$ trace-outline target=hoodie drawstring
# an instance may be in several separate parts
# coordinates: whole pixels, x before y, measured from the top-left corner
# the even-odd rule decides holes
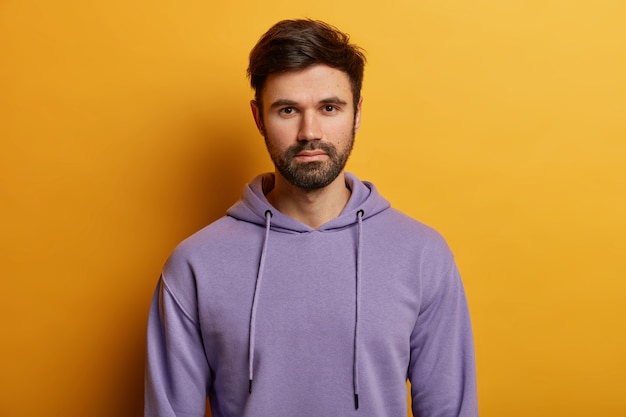
[[[359,409],[359,382],[358,378],[359,340],[359,321],[360,305],[361,263],[362,241],[362,219],[364,215],[364,211],[362,209],[357,211],[357,219],[358,223],[357,236],[356,265],[355,288],[355,319],[353,365],[353,379],[355,410]]]
[[[358,224],[357,231],[356,264],[355,289],[355,320],[354,335],[353,358],[353,380],[354,402],[355,410],[359,409],[359,375],[358,371],[359,355],[359,325],[361,290],[362,225],[362,221],[364,214],[364,210],[358,210],[356,215]],[[272,213],[269,209],[265,211],[265,234],[264,239],[253,297],[249,329],[249,350],[248,354],[249,382],[249,393],[251,393],[254,374],[254,362],[256,319],[259,296],[264,271]]]
[[[273,213],[269,210],[265,210],[265,235],[260,260],[254,292],[251,311],[249,334],[249,359],[248,357],[249,365],[249,393],[252,393],[252,386],[254,370],[255,333],[256,327],[256,315],[260,290],[264,269],[267,250],[268,241],[270,230],[270,221]]]

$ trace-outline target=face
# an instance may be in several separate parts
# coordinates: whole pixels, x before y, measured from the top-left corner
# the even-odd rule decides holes
[[[252,109],[258,129],[265,138],[267,148],[278,173],[296,187],[308,190],[324,188],[335,180],[343,170],[351,152],[354,141],[354,136],[360,125],[361,101],[354,106],[351,86],[347,73],[324,65],[316,65],[300,71],[272,74],[267,78],[261,97],[261,103],[251,101]]]

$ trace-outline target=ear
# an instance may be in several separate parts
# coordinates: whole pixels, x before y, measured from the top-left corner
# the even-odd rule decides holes
[[[363,97],[361,96],[357,105],[354,122],[354,129],[355,133],[359,130],[361,121],[361,111],[362,107]]]
[[[264,136],[264,127],[262,117],[262,112],[260,106],[261,104],[255,100],[251,100],[250,103],[251,109],[255,123],[260,134]]]

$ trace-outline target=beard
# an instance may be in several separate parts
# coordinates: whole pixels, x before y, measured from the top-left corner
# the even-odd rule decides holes
[[[332,183],[344,169],[353,147],[355,135],[354,129],[346,145],[341,149],[337,149],[334,145],[317,140],[313,141],[305,141],[292,146],[281,152],[273,147],[265,135],[265,143],[271,158],[278,172],[289,182],[293,185],[301,189],[308,190],[315,190],[323,188]],[[294,159],[296,155],[303,151],[313,151],[315,150],[321,150],[327,154],[328,158],[324,161],[298,162]]]

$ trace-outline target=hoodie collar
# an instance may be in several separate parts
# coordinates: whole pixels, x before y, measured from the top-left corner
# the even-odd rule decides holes
[[[264,227],[266,223],[265,212],[269,209],[273,214],[271,225],[271,230],[289,233],[302,233],[314,231],[311,227],[281,213],[270,204],[265,196],[264,185],[273,184],[274,178],[274,173],[266,173],[258,176],[250,183],[245,186],[242,198],[226,212],[228,216]],[[363,210],[363,220],[375,215],[390,207],[389,202],[380,195],[372,183],[365,181],[361,181],[353,174],[345,172],[346,185],[351,189],[351,196],[346,206],[339,216],[322,225],[317,231],[331,231],[345,228],[355,224],[358,210]]]

